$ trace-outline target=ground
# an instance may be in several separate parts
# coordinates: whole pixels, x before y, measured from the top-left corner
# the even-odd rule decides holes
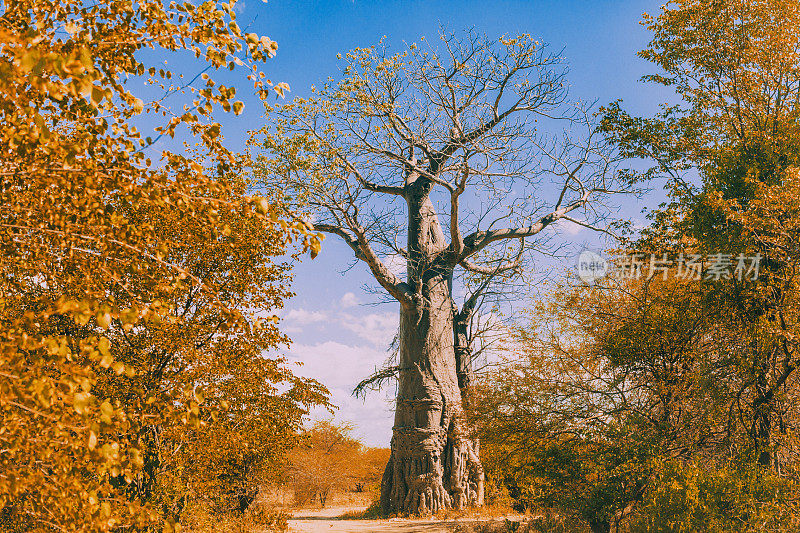
[[[497,520],[508,519],[517,521],[521,519],[520,515],[509,514],[510,510],[502,508],[484,507],[480,511],[446,512],[437,517],[405,519],[395,518],[378,520],[350,519],[341,519],[342,515],[357,516],[364,511],[377,496],[377,491],[356,493],[352,492],[331,494],[325,508],[320,508],[317,501],[307,503],[301,507],[296,507],[291,489],[273,487],[264,491],[261,496],[265,504],[276,509],[283,509],[293,517],[288,521],[289,533],[323,532],[336,533],[352,532],[357,533],[450,533],[458,524],[473,523],[479,520]]]
[[[439,519],[435,517],[407,519],[396,518],[380,520],[345,520],[337,518],[347,513],[362,511],[366,508],[362,506],[334,506],[321,509],[302,509],[292,511],[293,518],[289,520],[289,533],[327,532],[336,533],[350,532],[357,533],[449,533],[460,523],[469,523],[478,520],[473,517],[466,517],[447,519]],[[506,518],[519,520],[520,516],[510,516]]]

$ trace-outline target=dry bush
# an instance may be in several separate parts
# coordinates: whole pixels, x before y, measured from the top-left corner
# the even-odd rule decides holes
[[[193,533],[251,533],[255,531],[261,531],[284,532],[288,530],[288,514],[282,510],[277,510],[260,502],[255,502],[244,512],[214,513],[209,506],[197,505],[190,509],[185,514],[187,518],[182,522],[183,531]]]
[[[453,529],[453,533],[507,533],[511,532],[518,533],[588,533],[588,528],[583,521],[568,515],[560,514],[547,510],[537,516],[519,521],[506,519],[499,520],[481,521],[465,524],[459,524]]]
[[[489,504],[479,507],[470,507],[460,510],[451,508],[440,511],[434,515],[437,519],[442,520],[469,519],[485,519],[490,518],[500,520],[506,519],[512,515],[520,515],[509,505],[499,504]]]

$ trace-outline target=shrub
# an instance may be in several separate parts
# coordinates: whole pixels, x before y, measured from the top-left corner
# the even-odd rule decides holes
[[[749,460],[721,465],[717,468],[708,468],[694,462],[662,461],[656,465],[656,474],[641,506],[631,519],[629,526],[631,533],[663,533],[704,531],[710,533],[734,531],[782,531],[797,530],[800,524],[788,503],[797,499],[797,486]]]
[[[182,522],[185,531],[193,533],[250,533],[258,531],[284,532],[288,530],[288,514],[280,510],[276,510],[260,502],[255,502],[244,512],[230,512],[218,513],[213,511],[210,505],[204,504],[193,505],[185,514],[185,518]]]

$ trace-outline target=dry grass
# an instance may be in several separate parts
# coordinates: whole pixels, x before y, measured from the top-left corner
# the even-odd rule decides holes
[[[288,529],[288,522],[289,515],[284,511],[275,509],[260,503],[254,503],[245,513],[215,513],[205,507],[198,505],[188,510],[185,514],[186,518],[182,521],[182,528],[183,532],[200,533],[251,533],[255,531],[266,531],[283,532]]]
[[[371,503],[362,511],[349,511],[339,516],[338,518],[344,520],[358,520],[362,519],[367,520],[373,520],[382,518],[381,513],[380,502],[376,500]]]
[[[279,487],[270,487],[262,490],[260,500],[265,504],[276,509],[292,510],[305,509],[322,509],[318,499],[311,500],[298,503],[294,493],[291,489]],[[370,492],[337,492],[329,496],[324,507],[324,508],[337,507],[343,507],[364,508],[368,507],[375,498],[374,494]]]
[[[585,523],[572,517],[563,515],[547,510],[542,510],[534,516],[528,515],[516,520],[506,518],[483,520],[477,520],[473,522],[459,524],[454,528],[453,533],[588,533],[589,529]]]
[[[474,520],[503,519],[510,518],[518,521],[521,518],[519,514],[509,507],[496,505],[490,505],[479,508],[467,508],[462,510],[448,509],[439,512],[433,515],[429,517],[439,521],[464,520]],[[368,507],[362,511],[349,511],[339,516],[338,519],[347,520],[391,518],[397,516],[381,517],[380,503],[377,499],[372,501]],[[423,516],[419,518],[428,518],[428,516]]]
[[[502,505],[487,505],[477,508],[473,507],[469,507],[462,510],[448,509],[436,513],[435,517],[440,520],[469,519],[485,519],[494,518],[496,519],[514,517],[519,517],[519,514],[510,507]]]

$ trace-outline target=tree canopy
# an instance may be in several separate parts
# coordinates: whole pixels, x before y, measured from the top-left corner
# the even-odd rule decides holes
[[[797,468],[797,264],[798,72],[798,7],[796,2],[676,0],[665,5],[657,16],[644,16],[653,38],[641,55],[659,69],[644,79],[674,89],[680,103],[664,106],[654,117],[634,117],[618,102],[605,106],[602,126],[629,161],[636,179],[666,178],[669,201],[650,213],[651,222],[636,239],[620,244],[619,254],[672,259],[671,267],[655,276],[644,269],[629,279],[604,279],[592,286],[558,287],[532,314],[531,325],[516,337],[524,359],[509,374],[497,373],[484,388],[485,401],[476,403],[487,419],[485,442],[497,472],[518,484],[518,497],[582,514],[599,532],[626,517],[630,531],[703,530],[715,531],[796,528]],[[678,277],[676,258],[695,258],[699,276]],[[749,277],[737,274],[737,257],[757,258],[760,269]],[[565,478],[575,484],[576,501],[558,491]],[[714,263],[723,267],[721,275],[713,275]]]
[[[257,66],[275,53],[276,45],[267,38],[241,32],[230,3],[34,1],[6,1],[0,20],[0,107],[3,151],[0,157],[0,293],[0,354],[0,517],[8,527],[78,531],[145,528],[162,523],[169,530],[176,522],[175,508],[157,507],[151,493],[166,468],[160,445],[169,440],[190,442],[192,429],[222,423],[238,411],[282,409],[270,432],[279,441],[295,429],[306,406],[324,401],[320,386],[294,378],[278,360],[261,360],[259,350],[285,341],[271,322],[271,312],[288,294],[286,268],[272,260],[295,244],[319,246],[305,224],[271,199],[248,196],[247,183],[237,176],[243,165],[225,146],[213,110],[242,112],[235,88],[216,84],[206,71],[243,69],[262,98],[271,90]],[[183,61],[194,56],[205,70],[195,78],[164,67],[155,52]],[[157,141],[177,136],[196,144],[158,150]],[[136,129],[147,123],[154,127],[154,139]],[[278,394],[275,384],[288,382],[290,391]]]
[[[391,457],[383,480],[382,503],[384,512],[424,512],[483,504],[483,475],[473,434],[463,423],[462,403],[468,400],[475,344],[473,320],[482,301],[495,305],[513,293],[526,264],[540,252],[553,252],[550,240],[560,220],[604,230],[604,203],[610,196],[631,190],[629,176],[617,172],[617,152],[594,122],[589,106],[568,101],[563,58],[529,34],[493,40],[470,31],[463,35],[442,34],[440,43],[417,42],[397,54],[383,45],[357,49],[345,55],[341,78],[274,110],[270,122],[254,140],[264,149],[256,171],[266,187],[283,191],[313,222],[313,229],[340,237],[352,250],[356,261],[363,261],[384,292],[400,305],[398,364],[374,377],[397,376],[399,384]],[[391,266],[393,261],[403,265],[405,272]]]

